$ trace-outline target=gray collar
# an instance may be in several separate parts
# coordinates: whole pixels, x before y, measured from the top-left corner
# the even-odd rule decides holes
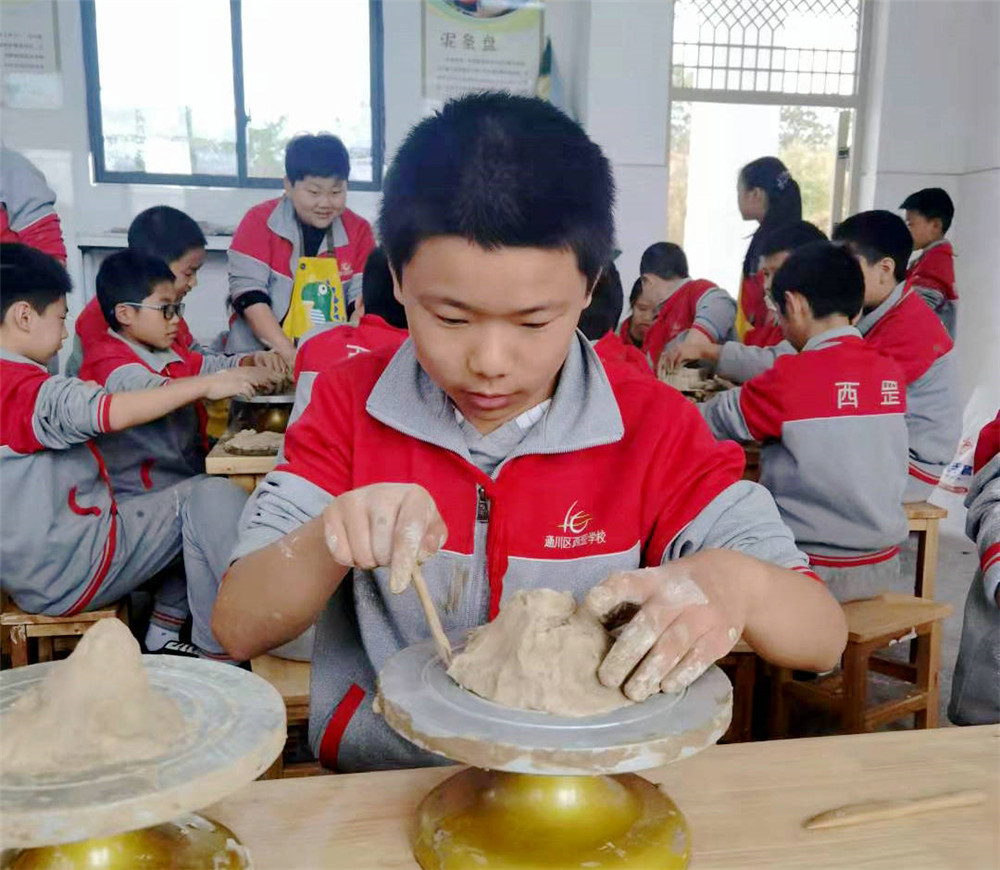
[[[48,373],[48,369],[43,365],[27,357],[0,347],[0,358],[9,362],[23,364],[29,364],[37,367],[43,371]]]
[[[287,195],[283,195],[277,206],[268,217],[267,225],[274,233],[292,243],[294,251],[298,254],[301,242],[300,225],[293,204]],[[342,219],[338,216],[331,225],[332,240],[334,247],[342,247],[348,244],[348,237]],[[318,254],[334,252],[327,247],[327,236],[323,237]]]
[[[887,312],[899,302],[902,297],[904,290],[904,283],[899,283],[887,297],[874,309],[863,316],[856,325],[858,330],[862,336],[866,335]]]
[[[528,433],[507,459],[530,454],[552,454],[570,452],[618,441],[624,436],[624,427],[617,401],[599,359],[582,333],[577,332],[571,344],[547,413]],[[449,398],[430,378],[417,361],[412,339],[408,339],[394,356],[371,391],[366,406],[367,413],[382,423],[410,436],[453,452],[471,461],[468,449]]]
[[[848,337],[856,337],[860,338],[861,334],[855,326],[850,326],[838,327],[827,330],[809,339],[803,347],[803,352],[811,350],[817,349],[839,338]]]
[[[142,362],[158,373],[162,373],[167,366],[173,363],[182,361],[181,357],[172,349],[162,350],[155,350],[130,340],[109,327],[108,334],[124,343],[139,357]]]

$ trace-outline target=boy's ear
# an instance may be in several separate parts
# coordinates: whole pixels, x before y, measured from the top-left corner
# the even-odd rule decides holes
[[[795,317],[799,318],[810,317],[812,313],[811,307],[806,299],[802,294],[792,291],[786,291],[784,300],[785,306],[785,317]]]
[[[290,195],[293,187],[293,183],[289,181],[289,180],[286,176],[283,180],[284,193]]]
[[[929,222],[931,226],[937,234],[942,235],[944,234],[943,221],[940,217],[930,218]]]
[[[8,309],[3,321],[4,325],[9,325],[14,328],[26,332],[30,332],[34,319],[32,315],[36,313],[30,303],[25,300],[20,300],[13,303]]]
[[[120,326],[130,326],[138,313],[138,309],[124,303],[120,303],[115,306],[114,312],[115,318]]]
[[[892,257],[883,257],[878,264],[878,268],[883,275],[889,277],[895,284],[895,272],[896,264]]]

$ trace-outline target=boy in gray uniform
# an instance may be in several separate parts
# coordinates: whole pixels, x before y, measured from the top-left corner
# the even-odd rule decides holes
[[[252,393],[259,376],[252,370],[229,370],[207,378],[172,383],[157,388],[112,396],[100,387],[76,379],[49,375],[44,367],[65,340],[66,296],[72,288],[67,273],[54,259],[20,244],[5,244],[0,247],[0,498],[3,508],[0,544],[4,588],[24,611],[64,616],[108,605],[147,582],[182,555],[193,557],[188,564],[188,590],[180,577],[172,577],[157,588],[147,647],[168,652],[190,652],[177,643],[178,630],[196,601],[206,625],[225,559],[215,542],[224,536],[211,520],[220,482],[195,478],[153,494],[118,500],[110,483],[101,452],[94,441],[98,436],[148,422],[197,400]],[[195,511],[201,522],[191,522]]]

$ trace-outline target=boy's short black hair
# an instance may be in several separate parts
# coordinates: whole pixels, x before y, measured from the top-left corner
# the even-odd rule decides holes
[[[629,300],[630,307],[634,308],[635,305],[642,294],[643,286],[641,277],[634,282],[631,290]]]
[[[34,248],[18,243],[1,243],[0,248],[0,323],[4,319],[10,307],[16,302],[25,301],[39,314],[43,314],[47,307],[70,293],[72,285],[68,272],[56,259]]]
[[[678,245],[668,242],[658,242],[648,247],[643,253],[640,264],[640,275],[651,274],[665,280],[689,277],[688,263],[683,249]]]
[[[855,255],[863,257],[870,266],[885,258],[891,258],[894,262],[894,275],[897,282],[904,280],[909,257],[912,253],[913,243],[912,237],[905,223],[897,214],[884,210],[872,210],[855,214],[837,225],[832,235],[832,240],[846,245]]]
[[[112,254],[103,261],[96,276],[96,292],[99,305],[106,321],[113,330],[119,330],[121,326],[115,315],[115,307],[119,304],[128,302],[141,303],[152,293],[156,285],[166,282],[173,285],[174,277],[168,265],[161,259],[149,256],[139,251],[130,248]]]
[[[953,201],[947,192],[941,188],[924,188],[908,196],[898,208],[905,210],[911,210],[917,212],[928,219],[941,219],[942,233],[947,233],[951,225],[955,211]]]
[[[786,293],[797,292],[808,301],[814,317],[820,319],[837,313],[853,319],[862,309],[864,298],[864,276],[856,258],[843,248],[824,240],[812,242],[797,249],[775,274],[771,287],[771,295],[782,314],[786,312]]]
[[[350,173],[350,158],[346,147],[339,137],[326,133],[316,135],[306,134],[295,137],[288,142],[285,152],[285,176],[289,182],[293,184],[309,176],[347,180]]]
[[[826,241],[827,237],[821,230],[811,223],[803,221],[779,226],[769,232],[763,237],[759,250],[759,256],[765,257],[784,252],[791,252],[810,243],[818,241]]]
[[[399,149],[386,175],[380,214],[380,233],[390,263],[398,278],[422,241],[439,236],[459,236],[489,251],[508,246],[572,251],[590,289],[612,256],[614,188],[610,164],[598,146],[588,138],[583,128],[549,103],[538,99],[493,92],[472,94],[449,102],[438,112],[415,126]]]
[[[392,326],[403,329],[408,328],[405,309],[395,297],[392,276],[384,250],[377,246],[370,254],[366,262],[363,274],[362,295],[365,313],[379,316]]]
[[[590,341],[597,341],[609,332],[615,330],[621,317],[623,306],[623,291],[619,273],[614,263],[608,263],[595,285],[590,303],[582,312],[579,320],[578,327]]]
[[[193,249],[204,249],[207,243],[204,233],[195,221],[181,210],[164,205],[149,208],[140,213],[131,223],[128,230],[128,247],[169,264],[179,259]]]

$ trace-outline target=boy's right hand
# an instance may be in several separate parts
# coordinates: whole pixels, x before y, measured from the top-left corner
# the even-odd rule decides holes
[[[259,367],[236,367],[226,369],[206,377],[207,392],[206,399],[215,400],[235,397],[250,398],[260,389],[274,383],[276,375],[271,370]]]
[[[701,360],[713,360],[717,362],[720,347],[712,342],[705,334],[696,329],[689,329],[684,338],[673,347],[665,350],[660,358],[659,365],[661,371],[658,373],[661,377],[690,361]]]
[[[377,567],[390,567],[390,587],[393,593],[401,593],[409,584],[414,567],[439,551],[447,538],[447,528],[431,495],[421,485],[384,483],[371,485],[349,491],[335,498],[325,510],[323,516],[326,543],[336,562],[345,566],[371,570]]]

